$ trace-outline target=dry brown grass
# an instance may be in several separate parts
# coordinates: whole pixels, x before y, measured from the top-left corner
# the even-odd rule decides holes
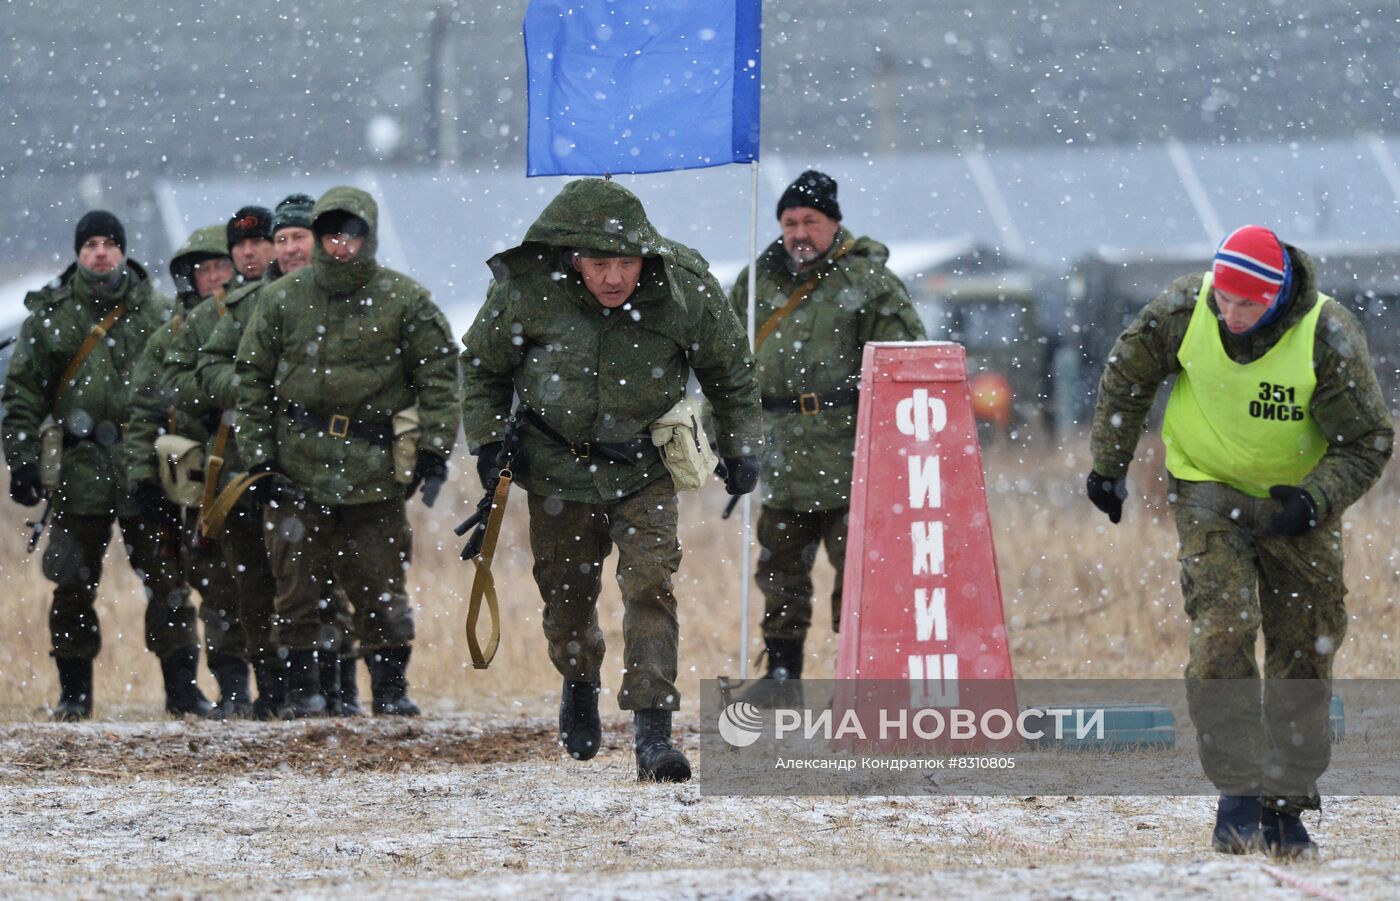
[[[1022,677],[1167,677],[1179,675],[1185,662],[1185,623],[1178,587],[1175,538],[1160,476],[1160,446],[1148,441],[1130,479],[1133,492],[1123,524],[1113,528],[1082,496],[1082,480],[1090,461],[1083,441],[1061,448],[991,448],[986,457],[987,485],[1015,671]],[[540,599],[530,574],[523,495],[515,494],[498,553],[496,571],[503,607],[504,635],[497,661],[485,672],[470,669],[463,634],[472,567],[457,560],[460,543],[450,529],[468,512],[476,491],[469,460],[458,457],[454,480],[432,512],[413,505],[417,556],[409,577],[418,613],[418,638],[411,674],[415,696],[430,708],[544,712],[556,699],[559,681],[547,660],[540,631]],[[684,561],[677,585],[682,621],[680,689],[693,705],[701,678],[738,674],[740,531],[738,518],[719,520],[726,496],[716,486],[681,500]],[[1347,517],[1346,540],[1351,628],[1339,659],[1338,676],[1375,678],[1400,676],[1400,653],[1391,600],[1400,579],[1400,550],[1395,537],[1400,480],[1391,473]],[[49,586],[40,573],[39,556],[23,554],[25,510],[5,501],[0,507],[0,564],[1,718],[32,719],[57,695],[56,676],[48,656],[47,613]],[[116,550],[110,556],[98,603],[105,647],[96,664],[98,716],[150,716],[162,698],[157,662],[143,647],[140,588]],[[829,676],[837,647],[826,609],[833,571],[822,559],[816,570],[817,615],[808,644],[810,676]],[[605,691],[620,684],[621,602],[609,569],[599,613],[612,651],[604,670]],[[761,597],[753,592],[751,654],[757,651]]]

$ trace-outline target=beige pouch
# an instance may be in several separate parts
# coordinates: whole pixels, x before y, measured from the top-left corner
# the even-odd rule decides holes
[[[61,481],[61,462],[63,454],[63,443],[64,429],[62,423],[49,420],[40,428],[40,457],[39,462],[41,487],[51,492],[57,490]]]
[[[168,499],[181,507],[201,507],[204,495],[204,447],[202,443],[177,434],[166,434],[156,438],[155,447],[162,486]]]
[[[662,460],[672,477],[677,491],[698,490],[713,472],[719,460],[711,450],[703,429],[700,404],[687,396],[651,425],[652,443],[659,448]]]
[[[417,461],[418,442],[421,434],[421,425],[417,405],[394,414],[392,422],[394,435],[393,454],[395,481],[407,485],[412,483]]]

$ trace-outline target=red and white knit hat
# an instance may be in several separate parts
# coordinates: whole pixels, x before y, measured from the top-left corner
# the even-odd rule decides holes
[[[1237,229],[1225,238],[1214,257],[1213,272],[1213,287],[1231,294],[1268,307],[1278,301],[1291,281],[1291,268],[1287,253],[1275,233],[1261,226],[1249,225]]]

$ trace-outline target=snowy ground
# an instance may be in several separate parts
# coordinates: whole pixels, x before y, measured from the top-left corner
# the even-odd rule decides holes
[[[523,715],[303,724],[148,722],[0,725],[0,895],[203,897],[282,893],[305,897],[375,895],[426,897],[714,898],[1013,897],[1097,899],[1154,897],[1389,898],[1400,896],[1400,804],[1393,799],[1334,799],[1308,822],[1326,851],[1319,864],[1276,865],[1263,857],[1222,858],[1206,848],[1212,803],[1208,798],[712,798],[694,786],[638,785],[622,720],[609,723],[609,745],[596,761],[580,765],[562,758],[547,719]],[[681,742],[694,755],[697,737],[692,727]]]

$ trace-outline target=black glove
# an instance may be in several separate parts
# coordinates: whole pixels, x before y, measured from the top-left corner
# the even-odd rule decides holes
[[[1263,532],[1263,536],[1284,536],[1297,537],[1305,534],[1318,524],[1318,511],[1314,500],[1308,491],[1298,487],[1286,485],[1275,485],[1270,488],[1270,496],[1283,505],[1283,510],[1272,518]]]
[[[738,496],[750,493],[754,490],[757,484],[760,472],[760,466],[757,456],[749,454],[736,457],[728,457],[723,460],[725,472],[724,477],[727,493],[733,496]]]
[[[28,507],[36,506],[43,498],[43,491],[40,478],[40,472],[36,463],[22,463],[14,468],[11,473],[10,496],[16,503]]]
[[[420,449],[417,453],[417,459],[413,479],[406,491],[406,499],[411,498],[421,485],[423,502],[426,507],[433,507],[446,478],[447,470],[447,461],[442,457],[429,451]]]
[[[306,499],[305,493],[283,473],[275,463],[266,462],[249,469],[249,476],[261,473],[273,473],[270,477],[257,480],[247,487],[247,493],[257,503],[264,506],[271,504],[282,505],[297,505],[304,504]]]
[[[150,481],[141,481],[136,484],[132,496],[138,508],[138,514],[142,520],[155,525],[168,525],[178,528],[180,523],[179,508],[169,501],[160,485]]]
[[[1120,522],[1122,515],[1123,502],[1127,495],[1126,478],[1110,479],[1092,470],[1087,479],[1087,493],[1089,498],[1099,510],[1108,516],[1111,523],[1116,524]]]
[[[504,442],[497,441],[482,445],[478,450],[476,467],[482,486],[486,488],[495,482],[499,474],[498,458]]]

